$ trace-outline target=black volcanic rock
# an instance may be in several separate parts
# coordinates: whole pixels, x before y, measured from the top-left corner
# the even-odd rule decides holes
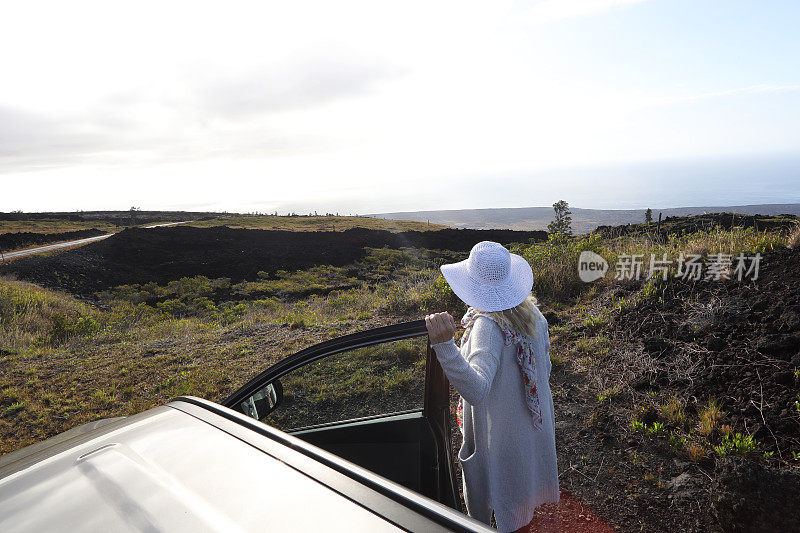
[[[67,232],[51,233],[17,232],[0,234],[0,250],[7,251],[24,248],[29,246],[44,245],[51,243],[87,238],[101,235],[105,232],[97,229],[87,229]]]
[[[412,231],[399,233],[357,228],[341,232],[300,232],[244,229],[234,229],[222,226],[210,228],[176,227],[148,229],[133,228],[125,230],[105,240],[51,256],[23,258],[0,267],[0,273],[14,274],[22,279],[84,295],[123,284],[155,282],[163,283],[183,277],[202,275],[212,278],[226,277],[236,281],[256,278],[259,271],[270,273],[280,270],[302,269],[321,264],[340,266],[352,263],[365,255],[365,248],[389,247],[395,249],[406,247],[446,250],[467,253],[478,241],[491,240],[504,244],[545,240],[547,233],[504,230],[445,230],[425,232]]]

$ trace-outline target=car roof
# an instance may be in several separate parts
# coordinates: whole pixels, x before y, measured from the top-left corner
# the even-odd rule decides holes
[[[328,530],[411,531],[484,531],[484,526],[454,511],[302,441],[221,406],[194,398],[181,398],[166,405],[120,420],[114,420],[97,427],[84,427],[0,458],[0,527],[1,531],[60,530],[205,530],[246,531],[259,529],[302,530],[324,527]]]

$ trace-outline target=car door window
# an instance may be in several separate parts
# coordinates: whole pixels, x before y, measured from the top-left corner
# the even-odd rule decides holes
[[[422,408],[424,403],[427,336],[421,336],[385,342],[338,353],[307,364],[279,377],[283,397],[279,405],[261,420],[266,423],[284,431],[323,424],[395,412]]]

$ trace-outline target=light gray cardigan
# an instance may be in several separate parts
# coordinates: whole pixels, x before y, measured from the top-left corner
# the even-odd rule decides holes
[[[452,340],[432,345],[448,379],[463,398],[463,442],[458,457],[463,469],[464,495],[469,515],[489,525],[493,509],[499,531],[513,531],[529,523],[538,504],[559,501],[559,491],[555,444],[553,402],[549,384],[551,365],[549,354],[549,335],[545,318],[538,312],[537,335],[533,343],[536,366],[536,382],[542,413],[543,429],[535,430],[530,412],[525,401],[521,374],[516,357],[516,345],[505,346],[503,334],[498,325],[487,317],[481,316],[476,320],[466,342],[459,349]]]

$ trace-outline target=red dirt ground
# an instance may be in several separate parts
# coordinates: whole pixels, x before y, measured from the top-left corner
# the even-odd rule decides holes
[[[545,504],[539,507],[527,531],[533,532],[558,533],[564,532],[577,533],[609,533],[615,531],[590,509],[577,500],[568,493],[562,491],[560,503],[552,504]]]

